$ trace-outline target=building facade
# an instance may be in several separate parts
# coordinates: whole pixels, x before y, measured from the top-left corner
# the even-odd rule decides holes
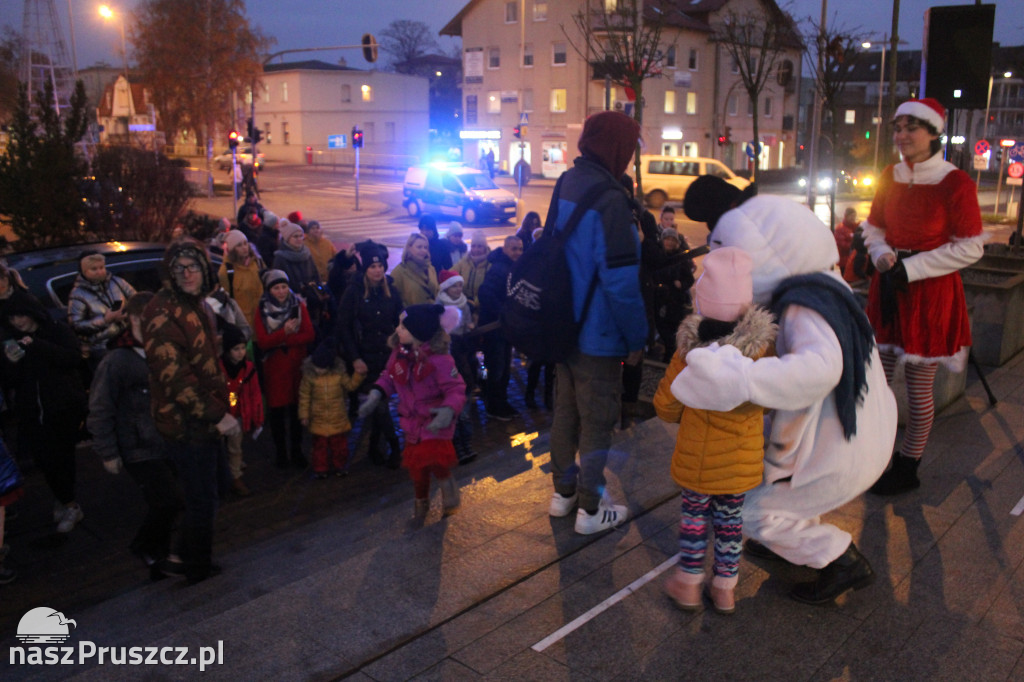
[[[259,149],[267,160],[294,163],[336,163],[350,165],[354,154],[351,145],[351,129],[356,126],[364,132],[364,146],[361,153],[361,164],[414,165],[426,156],[429,140],[429,81],[422,77],[375,71],[365,71],[314,60],[302,62],[266,65],[264,72],[263,89],[257,89],[255,107],[255,125],[264,133]],[[247,108],[241,111],[242,120],[250,116]]]
[[[99,133],[99,143],[105,145],[128,145],[157,150],[164,146],[164,134],[157,130],[157,116],[149,89],[138,83],[130,83],[123,74],[119,74],[114,82],[106,86],[100,98],[96,111],[96,117]]]
[[[631,113],[636,105],[621,86],[607,85],[593,58],[585,60],[572,45],[585,50],[585,42],[573,19],[578,12],[599,13],[614,7],[615,0],[471,0],[440,33],[463,38],[463,123],[464,157],[470,161],[493,150],[500,169],[509,170],[523,157],[535,173],[554,178],[572,162],[583,121],[589,115],[609,108]],[[787,20],[772,0],[698,0],[676,3],[672,14],[661,14],[661,75],[644,81],[643,135],[646,153],[713,157],[736,169],[748,168],[745,143],[753,138],[753,108],[726,47],[714,40],[714,27],[728,11],[740,15],[754,11]],[[801,56],[797,47],[783,51],[778,60],[779,72],[759,95],[759,135],[763,146],[758,168],[777,168],[793,165],[796,151],[796,120]],[[514,138],[514,127],[527,126],[521,139]],[[729,143],[719,146],[718,137],[728,132]]]

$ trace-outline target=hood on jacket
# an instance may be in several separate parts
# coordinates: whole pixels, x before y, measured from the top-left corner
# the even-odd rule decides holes
[[[317,366],[314,364],[312,356],[308,356],[302,361],[301,368],[303,374],[311,377],[320,376],[316,372]],[[346,368],[344,360],[340,357],[336,357],[332,366],[327,371],[328,374],[342,374],[346,373]]]
[[[753,197],[722,215],[710,236],[710,247],[736,246],[745,250],[753,259],[753,277],[754,303],[768,305],[772,293],[782,280],[795,275],[829,271],[838,260],[838,251],[833,234],[807,207],[792,200],[776,196],[764,195]]]
[[[188,295],[179,288],[171,272],[178,259],[185,257],[193,259],[200,264],[203,279],[202,288],[197,297],[204,298],[212,292],[214,279],[211,273],[210,263],[204,247],[197,241],[190,239],[186,239],[178,242],[174,242],[168,246],[165,252],[162,265],[162,276],[173,291],[180,295]]]
[[[514,263],[508,255],[504,251],[503,247],[497,247],[488,254],[486,260],[492,264],[499,262],[507,263],[511,266]]]
[[[41,326],[46,326],[53,322],[42,304],[33,294],[20,289],[14,291],[6,300],[6,305],[4,311],[4,318],[1,322],[5,325],[10,326],[10,317],[14,315],[22,315],[32,318]]]
[[[691,314],[684,319],[677,331],[676,337],[679,354],[684,357],[692,349],[709,345],[713,342],[735,346],[744,356],[756,359],[764,355],[777,336],[778,329],[770,310],[757,306],[751,306],[737,321],[731,333],[719,338],[705,341],[701,340],[698,331],[700,324],[705,318],[698,314]]]
[[[598,163],[617,178],[623,175],[634,156],[640,136],[640,125],[636,120],[620,112],[612,111],[603,111],[588,117],[585,121],[578,143],[579,150],[586,157]]]

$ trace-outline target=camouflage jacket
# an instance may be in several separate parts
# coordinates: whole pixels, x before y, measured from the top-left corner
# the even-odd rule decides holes
[[[196,442],[219,437],[215,426],[228,410],[228,392],[225,379],[219,368],[217,341],[211,318],[201,298],[189,296],[166,285],[156,295],[144,311],[144,345],[149,371],[153,413],[158,431],[169,439]]]

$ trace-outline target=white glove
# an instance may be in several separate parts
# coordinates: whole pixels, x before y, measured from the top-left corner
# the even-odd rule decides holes
[[[106,471],[111,474],[116,475],[120,473],[123,467],[121,457],[115,457],[115,458],[103,460],[103,465]]]
[[[750,400],[750,389],[747,383],[746,371],[754,362],[732,345],[719,346],[715,342],[708,347],[691,350],[686,355],[686,367],[676,378],[670,387],[674,397],[688,407],[718,411],[729,411]]]
[[[429,413],[435,416],[432,421],[427,425],[427,429],[433,433],[445,428],[451,424],[454,417],[454,413],[453,408],[446,406],[436,408],[432,408]]]
[[[216,428],[220,435],[225,436],[232,436],[241,433],[241,426],[237,418],[229,413],[225,413],[221,420],[216,424]]]
[[[380,402],[382,394],[379,390],[371,390],[364,402],[361,405],[358,410],[358,417],[362,419],[367,417],[374,412]]]

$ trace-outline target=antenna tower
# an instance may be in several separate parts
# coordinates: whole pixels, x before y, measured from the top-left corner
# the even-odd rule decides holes
[[[47,81],[52,83],[56,101],[55,105],[58,115],[70,106],[70,100],[74,86],[73,74],[54,0],[25,0],[22,31],[21,70],[20,76],[27,89],[28,98],[32,102]]]

